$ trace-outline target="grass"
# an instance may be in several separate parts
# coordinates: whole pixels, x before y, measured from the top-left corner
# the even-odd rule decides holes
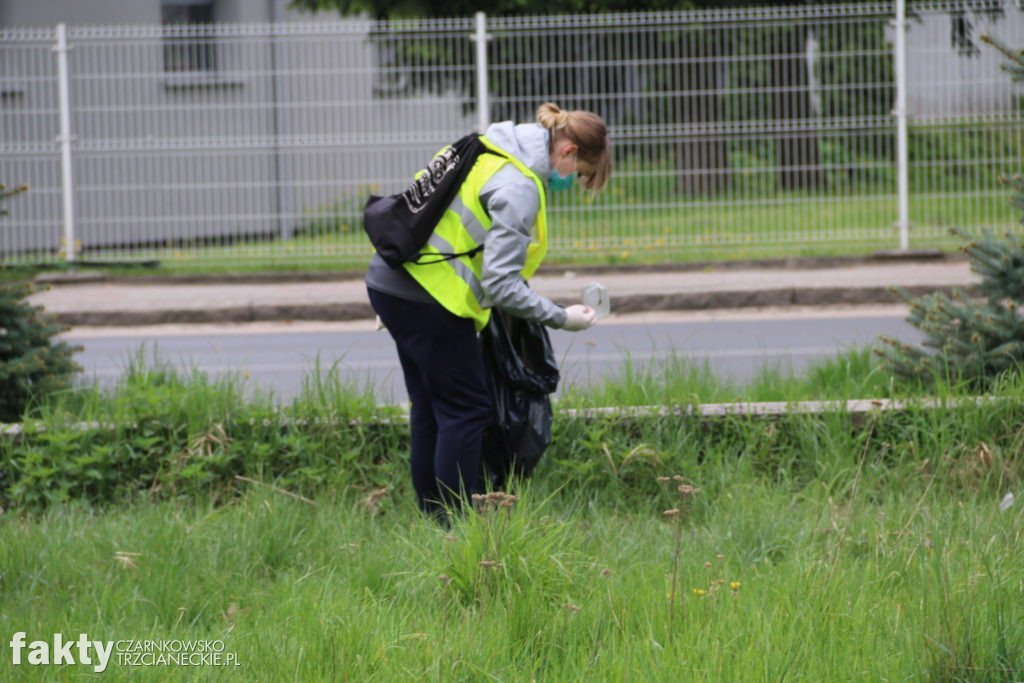
[[[892,193],[824,197],[790,191],[770,200],[728,196],[711,200],[692,199],[676,205],[649,199],[640,191],[631,192],[625,182],[594,202],[575,199],[553,204],[549,217],[549,265],[655,264],[697,260],[724,260],[869,254],[899,247],[899,234],[894,226],[898,209]],[[255,238],[228,244],[205,244],[136,248],[129,251],[88,250],[80,255],[93,268],[120,274],[184,274],[310,271],[363,271],[373,252],[354,215],[338,214],[321,219],[317,229],[286,239]],[[947,234],[951,226],[971,230],[983,225],[997,231],[1014,229],[1018,221],[1003,192],[995,191],[958,196],[923,194],[912,198],[910,246],[954,251],[962,241]],[[52,268],[63,267],[58,254],[42,258]],[[25,269],[14,262],[6,264],[13,273]]]
[[[783,363],[761,365],[747,382],[741,384],[724,379],[714,373],[709,362],[694,361],[679,353],[668,353],[662,362],[645,364],[636,362],[626,354],[617,371],[607,378],[588,385],[570,385],[562,390],[559,402],[569,405],[579,401],[588,405],[632,406],[707,403],[825,400],[887,398],[924,395],[934,390],[924,383],[912,384],[896,384],[895,379],[880,366],[871,346],[846,350],[812,363],[802,373],[797,373]]]
[[[640,197],[631,197],[611,205],[603,200],[552,206],[549,231],[550,249],[548,263],[653,263],[700,259],[717,260],[770,258],[779,256],[845,255],[897,248],[900,239],[895,228],[896,200],[890,196],[820,198],[792,193],[788,196],[774,201],[693,201],[670,207],[647,203]],[[297,262],[321,268],[363,269],[373,252],[361,230],[298,236],[288,240],[218,246],[140,250],[132,258],[159,261],[160,267],[170,272],[228,266],[230,270],[290,268]],[[1002,193],[989,196],[965,197],[920,197],[911,204],[914,221],[911,245],[954,250],[959,242],[946,234],[950,227],[980,225],[1013,227],[1017,221]],[[99,253],[93,257],[101,261],[105,254]]]
[[[999,506],[1008,490],[1022,495],[1024,436],[1019,398],[943,410],[920,408],[856,418],[840,411],[763,420],[555,419],[553,443],[532,479],[513,488],[517,496],[453,517],[448,530],[418,516],[405,469],[405,427],[360,422],[381,413],[368,394],[317,376],[285,411],[243,393],[231,378],[212,383],[199,373],[180,375],[138,362],[115,391],[77,391],[35,413],[44,429],[1,444],[0,467],[45,466],[58,482],[90,481],[67,495],[0,515],[0,629],[6,640],[24,630],[28,642],[87,633],[91,640],[218,641],[240,666],[154,666],[137,670],[114,657],[103,675],[117,681],[139,675],[165,680],[710,680],[1021,680],[1024,667],[1024,505]],[[920,396],[883,381],[861,349],[818,366],[781,394],[866,390]],[[607,387],[561,399],[567,405],[586,406],[624,397],[672,401],[669,385],[695,371],[680,364],[677,373],[635,374],[642,389]],[[2,680],[71,678],[91,672],[84,665],[13,667],[7,654],[0,669]],[[98,426],[73,438],[59,425],[75,419],[132,422],[130,427]],[[993,394],[1024,396],[1024,373],[1003,377]],[[720,389],[696,372],[707,391],[762,396],[750,387]],[[941,385],[933,391],[948,399],[966,395],[966,389]]]
[[[1019,680],[1024,668],[1024,506],[999,511],[1003,469],[1021,467],[1011,447],[992,449],[992,462],[978,458],[980,443],[948,444],[944,459],[885,462],[886,454],[871,447],[820,455],[821,477],[804,480],[768,475],[755,455],[722,447],[697,466],[691,453],[674,456],[700,491],[683,517],[662,515],[673,502],[653,477],[636,482],[632,505],[616,503],[617,487],[594,490],[544,472],[511,509],[461,517],[446,531],[417,517],[407,491],[394,491],[368,504],[368,497],[325,492],[314,506],[259,487],[227,505],[175,502],[130,504],[100,514],[73,504],[31,517],[6,516],[0,523],[4,633],[27,632],[29,641],[85,632],[95,640],[210,640],[237,657],[239,667],[157,667],[137,671],[114,660],[104,675],[118,681],[139,673],[161,679],[308,680],[831,680]],[[5,672],[63,679],[86,671],[81,665]],[[683,552],[673,563],[677,537]]]

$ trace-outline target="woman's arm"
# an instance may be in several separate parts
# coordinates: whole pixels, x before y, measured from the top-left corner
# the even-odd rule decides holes
[[[561,328],[567,321],[566,310],[537,293],[528,286],[521,274],[530,241],[530,230],[536,220],[540,202],[536,184],[509,164],[502,168],[485,184],[480,197],[492,221],[485,240],[481,284],[491,304],[518,317],[542,323],[551,327]]]

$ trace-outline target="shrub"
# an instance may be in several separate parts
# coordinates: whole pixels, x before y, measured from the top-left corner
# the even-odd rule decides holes
[[[0,284],[0,388],[0,421],[10,422],[19,420],[31,402],[52,391],[67,387],[73,374],[80,369],[71,359],[77,348],[62,342],[53,342],[52,337],[66,329],[50,317],[42,314],[41,307],[31,305],[23,300],[35,290],[31,284],[21,282]],[[24,186],[8,192],[0,184],[0,200],[5,200],[28,189]],[[7,214],[0,209],[0,215]]]
[[[944,377],[976,387],[987,387],[1001,374],[1021,365],[1024,360],[1024,320],[1018,310],[1024,299],[1024,240],[1009,233],[1001,240],[986,231],[980,239],[970,242],[963,248],[971,261],[971,268],[983,276],[979,287],[984,297],[983,301],[974,299],[964,290],[955,290],[951,296],[940,292],[912,299],[901,290],[894,290],[911,306],[908,321],[927,335],[922,346],[913,346],[892,338],[882,337],[884,344],[877,351],[891,370],[902,379],[911,380]]]

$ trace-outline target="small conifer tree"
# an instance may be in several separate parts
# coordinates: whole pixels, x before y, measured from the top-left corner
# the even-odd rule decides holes
[[[31,401],[55,390],[67,387],[74,373],[80,369],[71,359],[77,349],[64,342],[54,342],[52,337],[67,329],[43,313],[41,307],[29,304],[24,300],[36,289],[27,282],[0,282],[0,422],[11,422],[20,420]],[[9,192],[0,184],[0,202],[28,189],[25,185]],[[0,203],[0,216],[8,214]]]
[[[1024,240],[1009,233],[1002,240],[986,231],[980,239],[969,242],[963,249],[970,260],[972,269],[983,276],[979,288],[985,299],[981,301],[973,299],[963,290],[957,290],[950,296],[940,292],[913,299],[901,290],[895,290],[909,305],[910,313],[906,320],[926,334],[923,345],[932,351],[887,337],[881,337],[884,344],[878,351],[891,371],[903,379],[926,379],[941,376],[979,386],[986,384],[1004,371],[1024,365],[1024,319],[1020,314],[1024,299]],[[1015,181],[1020,191],[1024,189],[1018,177]]]
[[[897,376],[906,379],[943,376],[979,387],[988,384],[1004,371],[1024,366],[1024,318],[1021,314],[1024,306],[1024,237],[1009,232],[1001,239],[987,231],[974,240],[960,230],[953,233],[970,240],[962,249],[967,255],[972,269],[983,277],[978,287],[985,300],[973,300],[964,290],[955,290],[951,297],[940,292],[913,299],[901,290],[894,290],[910,307],[909,322],[925,333],[924,348],[910,345],[882,336],[883,345],[878,351],[887,365]],[[983,40],[993,45],[1011,60],[1004,67],[1014,81],[1024,81],[1024,51],[1013,51],[989,36],[983,36]],[[1024,221],[1024,178],[1018,175],[1011,178],[1000,178],[1000,182],[1010,186],[1013,191],[1011,204],[1020,211]]]

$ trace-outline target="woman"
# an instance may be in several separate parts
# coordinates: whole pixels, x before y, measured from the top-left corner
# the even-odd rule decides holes
[[[431,515],[441,514],[445,507],[459,507],[478,479],[483,433],[492,420],[492,406],[477,333],[486,325],[492,305],[518,317],[569,331],[585,330],[596,322],[594,310],[578,304],[563,308],[530,289],[525,280],[534,274],[546,249],[546,193],[570,188],[578,175],[582,187],[594,191],[604,188],[610,174],[611,158],[606,126],[599,116],[585,111],[563,111],[553,103],[544,103],[537,111],[535,124],[504,122],[491,125],[481,139],[485,146],[432,235],[424,254],[463,253],[481,245],[483,251],[457,259],[427,258],[392,269],[376,254],[365,277],[371,304],[396,343],[410,402],[412,478],[420,509]]]

